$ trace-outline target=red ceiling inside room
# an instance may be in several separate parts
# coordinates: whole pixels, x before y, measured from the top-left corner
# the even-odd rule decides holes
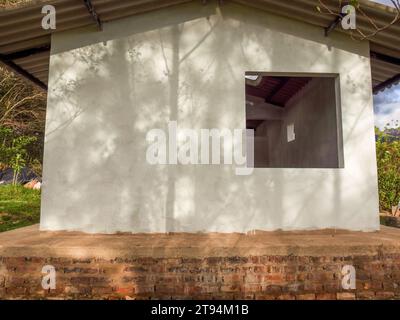
[[[264,76],[258,83],[257,85],[250,84],[251,80],[246,82],[246,95],[254,96],[265,99],[266,102],[272,104],[282,107],[284,107],[289,100],[309,82],[313,78],[309,77],[284,77],[268,76]]]

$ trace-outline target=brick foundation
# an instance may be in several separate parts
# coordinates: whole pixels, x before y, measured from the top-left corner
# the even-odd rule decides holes
[[[305,300],[324,299],[400,299],[400,248],[375,240],[376,234],[366,235],[374,241],[378,241],[376,245],[367,244],[363,247],[358,243],[353,247],[338,247],[340,241],[347,242],[348,238],[333,240],[332,236],[327,236],[326,241],[332,243],[331,247],[324,244],[316,248],[302,247],[300,242],[296,248],[287,242],[283,236],[278,239],[284,243],[278,249],[266,246],[250,249],[249,243],[255,247],[261,239],[235,235],[235,247],[229,248],[229,243],[222,243],[218,249],[207,255],[197,247],[185,250],[177,244],[177,238],[195,243],[196,236],[161,236],[159,242],[155,243],[156,236],[147,243],[148,236],[105,236],[109,244],[100,243],[97,238],[89,237],[91,248],[84,246],[86,236],[77,236],[83,247],[74,247],[69,252],[62,246],[57,250],[56,245],[52,246],[54,253],[44,250],[42,258],[39,253],[43,246],[30,238],[28,233],[24,240],[14,239],[18,246],[0,246],[0,299],[22,298],[27,299],[57,298],[66,299],[301,299]],[[341,270],[344,265],[352,265],[356,268],[357,290],[343,290],[341,284]],[[53,265],[56,269],[56,290],[43,290],[41,284],[43,275],[41,272],[44,265]],[[132,257],[120,252],[120,258],[112,256],[117,253],[117,246],[110,242],[118,239],[118,246],[135,237],[136,248],[129,242],[131,252],[140,252],[140,245],[151,251],[141,251],[140,256]],[[102,245],[107,245],[109,250],[102,254],[98,251]],[[27,249],[23,241],[29,241],[36,244]],[[160,253],[154,248],[156,244],[166,252]],[[218,235],[219,239],[225,239],[230,235]],[[400,235],[399,229],[389,237]],[[313,242],[312,236],[308,235],[307,242]],[[9,233],[10,243],[15,235]],[[161,242],[168,238],[168,246]],[[209,248],[210,243],[205,243],[204,248]],[[48,239],[57,239],[51,234]],[[67,240],[59,239],[57,244]],[[325,236],[317,236],[323,240]],[[281,252],[272,254],[267,252]],[[355,239],[361,236],[356,234]]]
[[[400,254],[392,255],[333,257],[287,256],[215,257],[201,259],[189,258],[162,259],[146,258],[105,260],[98,259],[41,258],[33,257],[1,257],[0,262],[0,298],[29,298],[118,299],[122,298],[149,299],[302,299],[392,299],[400,297]],[[341,289],[341,267],[346,264],[354,265],[357,272],[357,289],[348,291]],[[41,286],[42,275],[41,270],[44,265],[53,265],[56,269],[56,290],[44,291]]]

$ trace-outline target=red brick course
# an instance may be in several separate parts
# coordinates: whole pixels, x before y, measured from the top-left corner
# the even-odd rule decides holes
[[[356,232],[333,230],[294,232],[257,232],[251,235],[235,233],[229,234],[212,233],[208,234],[138,234],[94,235],[75,232],[40,232],[37,225],[0,234],[0,299],[172,299],[316,299],[323,300],[346,299],[400,299],[400,229],[383,227],[379,232]],[[356,270],[356,290],[344,290],[341,285],[342,277],[341,270],[344,265],[353,265]],[[56,290],[42,290],[42,267],[50,264],[56,268]]]
[[[54,298],[77,299],[213,299],[287,299],[310,300],[319,299],[323,300],[346,299],[400,299],[400,254],[386,254],[346,256],[272,256],[181,258],[160,258],[144,257],[140,258],[88,259],[25,257],[0,257],[0,299],[18,298],[31,299]],[[357,285],[356,290],[343,290],[341,286],[341,267],[347,264],[353,265],[356,269]],[[42,290],[41,283],[43,275],[41,271],[44,265],[53,265],[56,269],[56,290]]]

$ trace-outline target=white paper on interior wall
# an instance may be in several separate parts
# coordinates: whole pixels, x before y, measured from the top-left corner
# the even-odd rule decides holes
[[[287,126],[287,141],[290,142],[294,141],[295,139],[295,132],[294,123],[292,123]]]

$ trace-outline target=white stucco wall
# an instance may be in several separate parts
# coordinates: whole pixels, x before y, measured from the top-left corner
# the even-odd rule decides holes
[[[87,232],[127,232],[204,231],[241,232],[255,230],[338,228],[365,231],[379,229],[378,201],[369,52],[368,42],[356,42],[345,36],[335,33],[326,39],[321,29],[237,5],[226,4],[219,8],[211,4],[203,6],[199,2],[136,16],[106,24],[103,33],[90,29],[53,34],[47,112],[41,223],[42,230],[81,230]],[[340,75],[344,163],[344,169],[255,169],[251,176],[235,176],[235,166],[218,165],[168,166],[152,166],[146,163],[146,133],[153,128],[165,128],[169,120],[177,120],[180,128],[245,128],[245,71],[324,73]]]

